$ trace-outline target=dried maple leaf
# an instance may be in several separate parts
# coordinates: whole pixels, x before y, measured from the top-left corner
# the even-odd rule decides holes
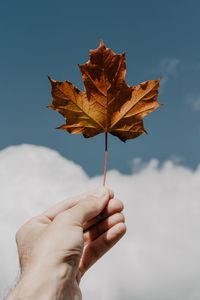
[[[66,118],[66,123],[58,128],[63,129],[73,134],[78,134],[82,133],[86,138],[92,137],[102,132],[106,132],[106,145],[107,143],[107,133],[117,136],[122,141],[135,138],[145,132],[142,119],[160,105],[157,101],[158,96],[159,80],[150,80],[133,87],[128,86],[125,81],[126,68],[125,59],[125,54],[116,54],[110,49],[105,47],[105,44],[101,41],[98,48],[90,51],[90,60],[85,64],[79,66],[82,74],[82,78],[85,86],[85,91],[81,91],[69,81],[60,82],[49,78],[52,86],[52,103],[49,107],[61,113]]]
[[[82,74],[82,78],[85,86],[86,91],[81,91],[69,81],[60,82],[49,78],[52,85],[52,94],[53,98],[52,103],[49,107],[61,113],[66,118],[66,123],[58,128],[63,129],[73,134],[82,133],[87,138],[92,137],[100,133],[105,132],[112,134],[118,137],[123,141],[130,139],[135,138],[145,132],[142,119],[160,105],[157,101],[159,84],[159,80],[152,80],[144,82],[136,86],[131,87],[127,85],[125,81],[126,67],[124,54],[116,54],[110,49],[105,47],[104,43],[102,41],[97,49],[90,51],[90,59],[85,65],[79,65]]]

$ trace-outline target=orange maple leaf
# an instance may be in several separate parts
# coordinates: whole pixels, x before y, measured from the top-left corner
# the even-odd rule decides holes
[[[106,47],[102,40],[98,48],[90,51],[90,60],[85,64],[79,66],[82,74],[82,78],[85,86],[85,91],[81,91],[69,81],[60,82],[49,78],[52,86],[52,104],[48,106],[62,114],[66,118],[66,123],[58,128],[63,129],[71,133],[76,134],[82,133],[87,138],[92,137],[100,133],[105,132],[117,136],[120,140],[124,141],[135,138],[145,132],[142,119],[160,105],[157,101],[158,96],[159,80],[151,80],[144,82],[132,87],[128,86],[125,81],[126,68],[125,59],[125,54],[116,54],[110,49]]]
[[[85,87],[85,91],[81,91],[69,81],[60,82],[49,78],[52,86],[52,104],[48,106],[62,114],[66,120],[65,124],[59,127],[59,129],[67,130],[71,134],[82,134],[87,138],[92,137],[100,133],[105,132],[105,146],[104,169],[104,177],[103,184],[105,185],[107,165],[107,137],[108,133],[116,136],[123,141],[137,137],[146,131],[143,125],[143,118],[150,113],[160,105],[157,100],[158,96],[159,80],[150,80],[133,87],[128,86],[125,81],[126,68],[125,59],[125,54],[116,54],[110,49],[106,47],[102,40],[98,48],[90,51],[90,60],[85,64],[79,66]]]

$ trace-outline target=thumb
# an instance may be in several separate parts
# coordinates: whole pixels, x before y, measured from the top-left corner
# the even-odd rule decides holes
[[[107,188],[105,187],[100,187],[93,192],[86,194],[84,199],[79,202],[74,206],[63,213],[63,217],[65,218],[65,222],[72,225],[75,224],[81,225],[81,226],[86,222],[90,220],[100,214],[103,209],[104,209],[108,202],[113,196],[113,192]]]

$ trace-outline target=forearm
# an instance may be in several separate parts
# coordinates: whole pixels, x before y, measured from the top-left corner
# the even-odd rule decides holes
[[[80,299],[80,295],[77,286],[76,280],[72,280],[71,271],[68,267],[64,266],[60,267],[52,271],[48,270],[32,270],[23,275],[16,286],[12,291],[6,300],[36,300],[34,299],[41,300],[73,300]]]

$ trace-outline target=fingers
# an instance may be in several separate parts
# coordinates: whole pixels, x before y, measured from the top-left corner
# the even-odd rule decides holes
[[[80,268],[79,268],[81,276],[101,257],[115,245],[122,237],[125,233],[126,231],[126,227],[124,223],[123,222],[119,222],[101,235],[95,240],[85,246],[84,250],[80,264]]]
[[[102,187],[92,193],[88,194],[80,201],[75,205],[69,209],[66,210],[57,215],[55,219],[63,219],[63,221],[66,224],[83,226],[84,223],[94,218],[101,213],[107,204],[110,199],[113,195],[113,192],[108,189],[109,188]]]
[[[104,233],[114,226],[119,223],[124,223],[125,221],[124,215],[121,213],[116,213],[108,217],[104,220],[102,222],[98,223],[89,230],[88,229],[85,233],[84,231],[84,239],[86,243],[90,242],[96,239]]]
[[[75,205],[80,201],[84,199],[86,195],[84,194],[73,198],[64,200],[55,205],[51,207],[43,213],[43,214],[51,220],[53,220],[56,216],[62,212],[67,210],[68,209],[69,209]]]
[[[113,198],[111,198],[107,205],[101,213],[101,214],[94,218],[84,224],[84,231],[86,231],[88,230],[95,225],[101,221],[114,214],[122,211],[124,207],[123,208],[123,204],[119,199]]]
[[[51,220],[52,220],[59,214],[71,208],[76,205],[80,202],[83,201],[88,198],[89,195],[92,195],[96,193],[98,194],[98,189],[92,191],[88,193],[88,192],[73,198],[62,201],[55,205],[50,208],[42,214]],[[107,188],[109,195],[109,199],[113,198],[114,194],[112,190],[108,189]]]

